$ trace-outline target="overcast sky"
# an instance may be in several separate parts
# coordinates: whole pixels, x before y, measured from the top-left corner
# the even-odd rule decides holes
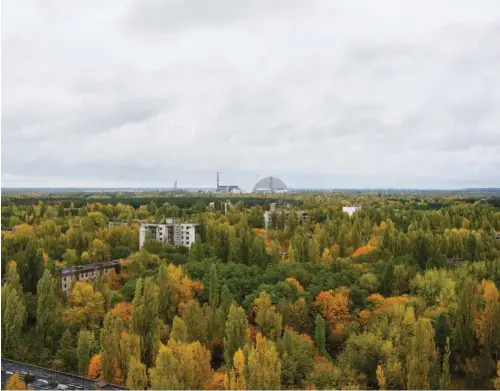
[[[238,184],[248,190],[258,178],[270,175],[281,178],[289,187],[408,187],[427,188],[500,187],[500,0],[343,0],[260,0],[246,1],[224,0],[2,0],[2,186],[171,186],[176,178],[180,185],[214,185],[219,170],[222,184]]]

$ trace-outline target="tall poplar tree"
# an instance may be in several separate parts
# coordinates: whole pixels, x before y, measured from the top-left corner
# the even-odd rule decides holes
[[[155,358],[156,347],[159,342],[157,334],[158,324],[158,287],[151,278],[144,279],[140,278],[137,282],[134,298],[132,305],[131,322],[131,328],[132,332],[139,336],[141,341],[141,361],[145,363],[147,367],[151,366]]]
[[[115,371],[115,362],[118,362],[119,358],[119,353],[120,341],[123,330],[123,324],[120,318],[111,312],[108,312],[104,319],[104,324],[100,334],[101,356],[101,366],[102,376],[105,381],[112,382],[116,376]]]
[[[458,294],[456,320],[457,343],[460,348],[460,355],[464,363],[465,359],[473,354],[475,346],[475,334],[474,321],[472,312],[474,296],[475,283],[470,277],[462,277],[459,283],[460,289],[458,290]]]
[[[226,364],[230,367],[233,363],[233,358],[236,351],[244,346],[247,341],[248,321],[244,309],[234,304],[231,304],[229,310],[228,319],[227,317],[226,325],[224,343],[224,356]]]
[[[209,301],[209,305],[215,310],[219,303],[219,286],[217,272],[215,264],[212,264],[210,270]]]
[[[443,390],[447,390],[452,389],[451,387],[450,370],[449,364],[450,356],[450,340],[447,336],[445,348],[445,352],[443,356],[442,371],[441,377],[440,380],[440,388]]]
[[[326,352],[325,341],[326,335],[325,322],[322,316],[318,313],[316,317],[315,324],[315,339],[317,354],[320,356],[326,356]]]
[[[269,295],[266,292],[262,291],[257,299],[256,298],[253,304],[256,312],[255,321],[259,327],[262,334],[271,339],[275,340],[281,336],[282,324],[282,316],[278,312],[275,306],[271,304],[271,300]]]
[[[57,281],[47,269],[44,273],[37,286],[38,301],[37,310],[37,318],[36,329],[42,341],[44,341],[52,349],[54,335],[56,330],[56,323],[58,315],[59,305],[57,294]]]
[[[182,319],[177,316],[175,316],[173,321],[172,330],[169,337],[170,339],[175,340],[182,342],[187,342],[188,340],[188,335],[187,328],[185,323]]]
[[[129,367],[126,384],[129,389],[142,390],[146,388],[147,383],[146,366],[142,363],[135,357],[130,357]]]
[[[198,341],[204,344],[207,342],[207,338],[208,326],[207,318],[199,304],[197,300],[192,299],[187,304],[183,314],[182,319],[186,325],[188,338],[188,342]]]
[[[159,300],[158,308],[159,316],[166,324],[170,324],[173,319],[175,315],[178,303],[178,299],[176,295],[169,282],[168,275],[169,271],[167,265],[164,263],[160,265],[158,274]]]
[[[2,355],[16,358],[20,340],[20,336],[26,317],[26,307],[24,301],[20,298],[18,293],[14,287],[7,284],[1,288],[1,316],[2,314],[1,327]]]
[[[256,338],[256,342],[255,346],[250,347],[248,355],[248,389],[267,390],[277,390],[281,388],[281,364],[275,344],[271,341],[269,341],[259,333]]]
[[[81,330],[78,335],[77,353],[79,374],[85,376],[87,375],[88,367],[92,356],[94,352],[95,342],[94,336],[91,331],[85,330]]]
[[[426,318],[420,318],[417,322],[415,334],[407,362],[408,367],[407,378],[407,389],[430,389],[429,375],[433,358],[435,354],[434,333],[430,320]]]

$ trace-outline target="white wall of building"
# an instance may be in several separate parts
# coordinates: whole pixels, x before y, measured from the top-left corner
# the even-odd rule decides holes
[[[350,217],[355,213],[353,212],[355,212],[361,208],[358,206],[344,206],[342,209],[343,212],[348,213]]]
[[[181,245],[189,247],[196,241],[196,228],[200,225],[195,223],[178,223],[173,219],[167,219],[167,224],[142,224],[139,231],[139,244],[141,249],[144,245],[148,231],[156,233],[151,238],[165,243],[171,243],[177,245]],[[173,237],[169,237],[169,231],[173,231]]]

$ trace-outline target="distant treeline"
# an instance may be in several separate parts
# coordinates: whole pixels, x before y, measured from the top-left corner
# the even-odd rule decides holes
[[[224,202],[226,198],[214,196],[173,197],[120,197],[113,195],[102,197],[90,196],[71,196],[63,197],[59,196],[55,197],[48,196],[34,197],[25,197],[21,198],[4,196],[2,199],[2,205],[36,205],[41,201],[48,205],[63,203],[65,207],[69,207],[72,202],[75,208],[79,208],[89,203],[99,203],[115,205],[119,203],[132,206],[135,208],[153,201],[158,205],[166,203],[177,206],[181,208],[190,208],[198,203],[203,202],[206,206],[211,202],[219,201]],[[265,198],[251,197],[231,197],[226,199],[235,204],[241,201],[247,206],[260,205],[264,205],[271,201]]]

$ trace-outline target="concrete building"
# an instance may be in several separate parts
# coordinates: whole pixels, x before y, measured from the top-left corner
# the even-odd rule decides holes
[[[219,172],[217,172],[217,186],[216,191],[219,193],[241,193],[241,191],[238,185],[220,185],[219,178]]]
[[[222,211],[225,215],[229,211],[232,205],[231,202],[222,202],[218,200],[214,202],[210,202],[207,208],[208,211],[215,212]]]
[[[108,228],[110,228],[110,229],[114,227],[124,226],[128,226],[128,224],[127,222],[119,221],[110,221],[108,224]]]
[[[181,245],[189,247],[195,242],[197,233],[199,233],[199,224],[195,223],[178,223],[174,218],[167,218],[165,224],[155,224],[151,223],[141,224],[139,233],[140,249],[144,246],[148,233],[151,235],[150,238],[161,242],[176,245]]]
[[[344,206],[343,208],[342,206],[342,211],[349,214],[349,217],[353,217],[351,216],[358,210],[362,208],[358,206]]]
[[[70,291],[72,279],[75,277],[76,281],[87,282],[94,284],[100,276],[105,276],[113,269],[119,273],[120,264],[118,260],[110,261],[66,268],[59,270],[60,280],[62,292],[68,295]]]
[[[8,380],[14,373],[18,373],[20,377],[30,389],[39,390],[93,390],[97,389],[106,390],[127,390],[126,387],[84,377],[72,374],[11,360],[1,357],[1,383],[3,390]]]
[[[267,211],[264,212],[264,227],[266,230],[270,228],[276,228],[270,226],[271,224],[271,217],[273,213],[280,214],[284,214],[286,219],[287,218],[291,212],[290,210],[278,209],[277,210],[275,204],[274,207],[271,207],[271,210]],[[300,211],[296,211],[298,220],[303,222],[307,220],[309,218],[309,214],[307,211],[299,210]]]

